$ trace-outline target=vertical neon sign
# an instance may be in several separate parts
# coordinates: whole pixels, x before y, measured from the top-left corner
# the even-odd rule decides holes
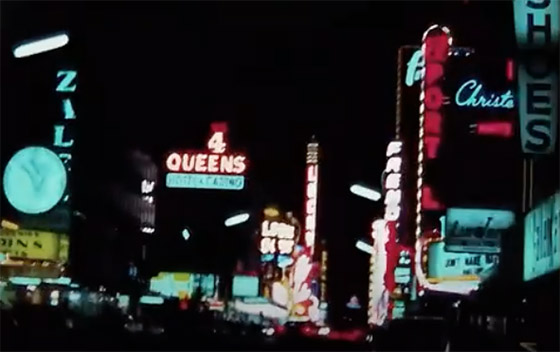
[[[389,292],[387,288],[386,280],[388,256],[387,249],[387,245],[390,239],[389,232],[386,220],[378,219],[373,222],[372,225],[373,250],[370,259],[370,270],[368,296],[369,296],[368,307],[368,324],[373,325],[383,325],[388,317],[389,309]]]
[[[425,59],[425,73],[421,84],[419,134],[418,149],[417,189],[416,222],[415,233],[416,237],[415,254],[415,273],[420,287],[430,288],[422,267],[423,261],[422,254],[425,247],[422,238],[422,210],[438,210],[443,206],[432,197],[431,187],[424,185],[423,175],[426,164],[425,159],[432,159],[437,157],[439,146],[444,99],[441,88],[441,84],[444,74],[444,66],[450,54],[452,39],[449,29],[438,25],[433,25],[426,30],[423,35],[422,51]],[[420,294],[424,293],[421,289]]]
[[[305,219],[304,226],[303,247],[301,252],[295,262],[294,271],[293,291],[294,295],[294,306],[291,316],[292,320],[305,321],[311,320],[316,322],[319,318],[319,300],[311,291],[312,283],[317,275],[317,270],[313,270],[313,256],[315,249],[318,188],[319,167],[318,162],[318,156],[319,144],[314,139],[307,145],[305,202],[304,207]]]
[[[452,38],[448,29],[434,24],[423,35],[422,53],[425,59],[425,71],[421,86],[420,101],[420,116],[418,150],[417,189],[416,228],[415,234],[417,238],[421,236],[422,230],[422,211],[426,209],[435,210],[441,208],[441,204],[433,198],[429,186],[424,185],[423,179],[425,163],[425,159],[433,159],[437,157],[439,147],[441,131],[442,111],[444,100],[441,84],[444,74],[444,65],[448,59]]]
[[[77,72],[72,70],[62,70],[57,72],[57,78],[58,82],[56,88],[57,93],[63,94],[61,102],[63,118],[63,123],[57,124],[54,125],[54,134],[53,147],[58,151],[58,155],[63,162],[68,173],[71,171],[72,154],[71,150],[75,140],[69,136],[67,128],[71,123],[70,121],[76,119],[76,114],[73,107],[71,98],[77,87]],[[69,188],[67,187],[66,193],[63,199],[64,203],[68,201],[70,197]]]

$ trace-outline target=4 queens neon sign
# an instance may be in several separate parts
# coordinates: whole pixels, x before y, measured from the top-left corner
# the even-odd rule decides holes
[[[471,79],[462,84],[455,94],[455,102],[457,106],[461,106],[479,108],[491,108],[514,109],[514,99],[511,89],[500,95],[493,93],[489,95],[485,93],[483,85],[474,79]]]

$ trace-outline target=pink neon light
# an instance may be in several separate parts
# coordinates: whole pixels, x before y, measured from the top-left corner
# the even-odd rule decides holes
[[[436,85],[433,85],[426,89],[424,102],[426,109],[431,110],[438,110],[443,104],[443,94],[440,87]]]
[[[512,59],[508,59],[506,63],[506,77],[508,80],[509,81],[513,81],[514,79],[514,62]]]
[[[426,73],[425,77],[426,85],[431,85],[438,81],[439,79],[443,77],[444,72],[443,67],[441,64],[437,63],[431,63],[426,66]]]
[[[436,111],[427,111],[425,115],[424,129],[426,134],[435,135],[440,135],[441,133],[441,124],[442,118],[440,113]]]
[[[439,202],[434,196],[431,187],[425,184],[422,188],[422,209],[429,210],[441,210],[444,208],[442,203]]]
[[[495,136],[500,137],[509,138],[513,136],[513,124],[508,121],[496,121],[492,122],[482,122],[477,124],[476,129],[476,133],[479,135]]]
[[[440,137],[438,136],[428,136],[424,138],[425,143],[427,152],[426,154],[428,159],[435,159],[437,156],[438,151],[440,143]]]

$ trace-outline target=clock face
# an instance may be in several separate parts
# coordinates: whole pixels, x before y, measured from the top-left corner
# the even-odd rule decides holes
[[[53,208],[62,199],[67,183],[67,177],[66,170],[62,161],[55,153],[48,149],[43,147],[27,147],[17,152],[10,160],[5,168],[3,181],[4,191],[8,200],[13,207],[21,212],[29,214],[37,214],[45,212]]]

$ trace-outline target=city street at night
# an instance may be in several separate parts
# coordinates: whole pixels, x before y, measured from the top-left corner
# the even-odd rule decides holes
[[[0,288],[0,351],[539,351],[560,351],[560,244],[559,75],[560,0],[325,1],[6,1],[0,2]]]

